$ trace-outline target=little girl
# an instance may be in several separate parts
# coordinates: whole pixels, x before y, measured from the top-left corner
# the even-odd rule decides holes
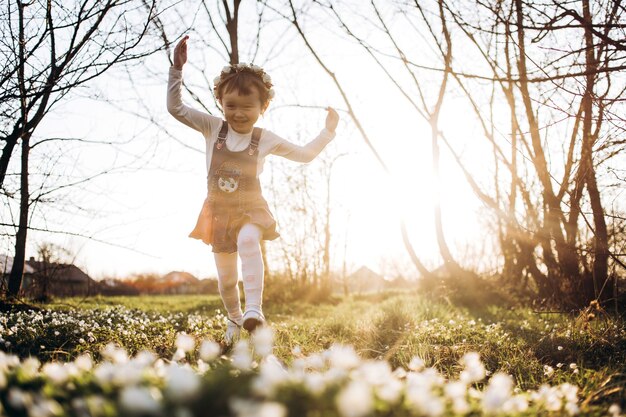
[[[272,240],[277,238],[276,223],[261,192],[259,175],[262,171],[265,157],[269,154],[278,155],[297,162],[311,162],[334,137],[339,118],[337,112],[329,106],[325,127],[317,137],[305,146],[297,146],[269,131],[253,126],[266,110],[274,94],[270,76],[261,68],[254,65],[242,64],[226,66],[214,81],[214,93],[223,111],[225,120],[191,108],[183,104],[181,98],[182,69],[187,60],[187,35],[175,47],[173,65],[170,69],[167,96],[167,110],[178,120],[203,134],[206,145],[206,163],[208,171],[208,193],[195,227],[190,236],[212,246],[218,274],[219,290],[229,319],[224,340],[229,344],[238,338],[241,326],[251,332],[265,320],[262,310],[262,298],[264,269],[260,247],[261,239]],[[245,312],[242,313],[238,287],[237,252],[240,256],[245,298]]]

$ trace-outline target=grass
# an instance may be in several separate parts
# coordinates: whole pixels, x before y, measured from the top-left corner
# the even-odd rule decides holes
[[[527,308],[488,306],[473,309],[458,307],[412,293],[395,292],[343,298],[331,303],[295,303],[277,304],[267,301],[264,309],[269,323],[275,330],[275,355],[286,364],[292,363],[296,357],[322,351],[337,343],[352,345],[362,358],[387,360],[392,368],[408,367],[413,357],[417,356],[449,378],[457,378],[461,369],[459,361],[466,352],[479,352],[489,375],[501,371],[511,375],[520,389],[538,389],[543,384],[571,383],[577,386],[587,415],[601,415],[614,402],[626,406],[626,332],[623,320],[597,311],[587,311],[578,316],[536,313]],[[3,315],[1,347],[24,358],[33,355],[43,360],[68,360],[88,351],[97,358],[100,349],[112,340],[133,354],[146,349],[168,358],[174,353],[176,333],[183,332],[202,338],[220,340],[224,330],[221,301],[218,296],[175,295],[163,296],[67,298],[43,307],[51,311],[42,318],[18,321],[14,316]]]

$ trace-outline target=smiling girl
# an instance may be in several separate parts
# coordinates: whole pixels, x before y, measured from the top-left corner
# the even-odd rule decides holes
[[[225,120],[194,109],[183,104],[181,97],[182,69],[187,60],[187,35],[175,47],[173,64],[170,69],[167,96],[167,109],[176,119],[201,133],[206,143],[206,164],[208,172],[208,192],[196,225],[190,236],[212,246],[218,274],[219,290],[229,319],[224,340],[228,345],[238,338],[241,326],[251,332],[266,321],[262,311],[264,269],[260,246],[260,240],[273,240],[277,238],[276,223],[262,194],[259,179],[266,155],[273,154],[301,163],[311,162],[334,137],[339,118],[337,112],[329,106],[325,127],[315,139],[303,146],[296,145],[265,129],[253,126],[267,109],[274,94],[271,77],[257,65],[241,64],[225,66],[214,82],[214,93],[222,109]],[[241,309],[238,283],[237,257],[240,257],[245,299],[245,313]]]

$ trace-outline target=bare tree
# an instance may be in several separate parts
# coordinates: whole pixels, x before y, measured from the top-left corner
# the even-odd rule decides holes
[[[0,140],[4,143],[0,157],[0,186],[5,191],[5,180],[14,149],[21,142],[20,175],[19,193],[20,197],[19,222],[15,239],[14,265],[9,278],[8,296],[16,296],[20,288],[23,270],[28,227],[31,192],[29,188],[29,152],[36,144],[36,131],[43,119],[60,103],[68,99],[71,92],[76,90],[120,63],[139,59],[151,53],[153,49],[139,49],[140,43],[147,31],[156,9],[155,1],[140,4],[130,1],[93,1],[86,0],[62,4],[49,1],[24,2],[20,1],[10,2],[3,9],[1,23],[3,41],[0,48],[0,55],[4,64],[0,70]]]

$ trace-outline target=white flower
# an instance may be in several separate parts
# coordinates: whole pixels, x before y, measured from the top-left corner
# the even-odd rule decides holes
[[[108,343],[101,351],[102,356],[114,363],[121,364],[119,363],[124,363],[128,361],[128,355],[125,349],[117,347],[114,343]]]
[[[323,368],[324,368],[325,364],[324,359],[321,354],[317,353],[315,353],[305,358],[306,366],[312,369],[319,370]]]
[[[424,361],[419,357],[418,356],[414,356],[411,360],[408,365],[408,369],[412,371],[418,372],[424,369],[425,365]]]
[[[201,344],[199,351],[200,358],[206,362],[210,362],[217,358],[221,351],[220,345],[216,342],[209,340],[204,340]]]
[[[463,356],[460,362],[465,366],[464,370],[460,373],[460,380],[466,383],[470,383],[477,382],[483,379],[486,375],[486,371],[484,366],[480,360],[479,354],[475,352],[469,352]]]
[[[576,370],[577,368],[577,364],[575,363],[570,363],[569,368],[573,370]]]
[[[451,382],[445,385],[444,390],[446,396],[452,400],[459,399],[459,398],[464,399],[467,394],[467,385],[461,382]]]
[[[8,392],[6,401],[13,408],[20,410],[29,408],[32,403],[32,397],[29,393],[22,390],[18,388],[11,388]]]
[[[391,377],[384,381],[382,385],[376,386],[375,390],[378,397],[384,401],[391,404],[395,404],[399,399],[402,393],[404,386],[398,379]]]
[[[263,70],[260,66],[253,64],[251,64],[250,67],[254,72],[261,73],[263,72]]]
[[[214,78],[213,83],[214,85],[218,85],[221,81],[221,76],[218,76]]]
[[[60,385],[67,381],[69,376],[66,368],[62,364],[55,362],[50,362],[45,364],[42,368],[42,372],[53,382],[58,385]]]
[[[201,384],[200,377],[190,368],[186,366],[181,366],[177,364],[173,364],[166,369],[166,385],[165,392],[170,400],[179,403],[193,399],[198,392]]]
[[[261,403],[249,400],[236,398],[232,398],[229,403],[231,410],[234,411],[237,417],[285,417],[287,414],[287,410],[282,404],[274,402],[265,402]]]
[[[564,349],[563,348],[562,346],[558,346],[557,349],[558,350],[560,351]]]
[[[373,386],[382,385],[386,381],[392,377],[391,373],[391,369],[387,361],[368,361],[361,364],[356,373],[361,379]]]
[[[577,404],[569,402],[565,404],[565,409],[567,413],[571,416],[578,414],[580,411],[580,410]]]
[[[41,365],[40,361],[34,357],[30,357],[22,362],[21,366],[21,370],[23,375],[26,379],[30,379],[34,378],[37,374]]]
[[[224,66],[221,71],[223,73],[227,74],[231,72],[232,68],[229,64],[228,66]],[[219,314],[219,311],[218,312]]]
[[[265,73],[264,72],[262,79],[262,81],[266,84],[273,82],[269,74]]]
[[[621,407],[617,404],[613,404],[609,407],[608,411],[610,415],[610,417],[619,417],[619,416],[621,412]]]
[[[250,353],[248,342],[244,339],[237,342],[233,348],[232,361],[233,366],[241,370],[249,370],[252,365],[252,357]]]
[[[183,332],[177,334],[176,340],[175,344],[178,349],[180,349],[186,353],[194,350],[195,346],[195,339],[191,336]]]
[[[156,388],[150,388],[143,387],[131,386],[123,389],[120,393],[119,401],[121,408],[132,414],[155,414],[159,413],[161,408],[160,401],[162,396]]]
[[[528,408],[528,401],[526,397],[522,395],[517,395],[512,397],[508,400],[505,403],[502,407],[502,411],[507,414],[516,414],[525,412]]]
[[[360,417],[369,414],[373,409],[372,389],[368,384],[362,381],[355,380],[350,382],[339,394],[336,399],[336,404],[341,415],[345,417]]]
[[[176,362],[180,361],[186,357],[185,351],[179,348],[179,349],[176,350],[172,357],[172,361]]]
[[[548,365],[544,365],[543,367],[544,371],[544,375],[548,377],[551,377],[554,373],[554,368]]]
[[[510,398],[513,385],[513,381],[512,377],[503,373],[496,373],[490,380],[482,400],[482,408],[489,413],[494,413],[500,411],[505,403]]]
[[[360,360],[353,347],[349,346],[334,344],[325,353],[328,357],[331,367],[345,370],[354,368],[359,365]]]
[[[93,367],[93,362],[91,357],[89,354],[85,353],[86,354],[82,354],[76,358],[74,362],[78,369],[82,371],[90,371]]]
[[[272,88],[270,88],[268,92],[268,97],[269,99],[273,99],[275,96],[275,90]]]
[[[255,378],[252,384],[252,387],[255,392],[261,395],[268,397],[272,395],[276,387],[283,383],[288,379],[289,375],[275,356],[269,354],[263,361],[260,366],[260,371],[258,377]]]
[[[304,375],[304,384],[307,388],[308,391],[315,395],[321,395],[326,388],[326,384],[325,379],[320,373],[316,372],[309,372]]]
[[[273,343],[273,330],[268,326],[264,326],[254,332],[252,336],[255,352],[262,357],[266,357],[272,353]]]

